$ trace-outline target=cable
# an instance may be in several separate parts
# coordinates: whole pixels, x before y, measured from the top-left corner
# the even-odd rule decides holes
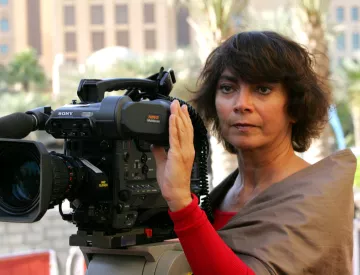
[[[198,157],[199,173],[199,182],[200,190],[198,191],[199,199],[202,199],[201,206],[200,206],[205,212],[210,222],[213,223],[214,219],[211,204],[209,193],[208,173],[207,168],[207,163],[209,151],[209,144],[207,134],[207,130],[200,116],[192,106],[186,102],[180,99],[173,97],[167,96],[157,93],[152,92],[144,91],[135,87],[129,87],[125,95],[129,96],[133,101],[139,101],[143,98],[144,99],[163,99],[171,102],[175,100],[179,101],[180,105],[186,104],[187,105],[190,117],[193,124],[194,132],[194,146],[197,159]],[[199,197],[203,196],[203,198]]]
[[[191,105],[184,101],[180,99],[172,97],[167,97],[163,96],[164,98],[168,98],[171,102],[175,100],[179,101],[180,105],[186,104],[188,108],[190,117],[192,121],[194,130],[194,145],[196,154],[199,160],[199,173],[200,187],[200,191],[199,195],[204,196],[201,205],[201,207],[205,212],[210,222],[213,223],[214,219],[212,211],[211,203],[209,195],[209,189],[207,167],[207,162],[209,150],[209,145],[207,135],[207,130],[200,116]]]

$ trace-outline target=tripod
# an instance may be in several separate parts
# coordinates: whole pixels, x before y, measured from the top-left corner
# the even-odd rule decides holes
[[[134,246],[124,249],[106,249],[91,247],[80,247],[80,249],[84,255],[87,267],[87,275],[171,275],[192,275],[191,269],[179,242],[171,241],[167,241],[158,243]]]

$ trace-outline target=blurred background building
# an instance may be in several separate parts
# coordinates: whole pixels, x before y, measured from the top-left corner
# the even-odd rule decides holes
[[[4,63],[8,62],[13,55],[29,47],[35,48],[40,58],[40,62],[50,77],[53,63],[57,54],[64,54],[64,63],[83,64],[92,53],[103,48],[118,46],[126,47],[139,54],[151,54],[155,52],[169,53],[174,51],[179,47],[189,46],[193,42],[190,31],[190,27],[186,21],[188,14],[187,9],[176,9],[165,0],[114,0],[109,1],[95,0],[0,0],[0,60]]]
[[[113,0],[109,1],[99,0],[0,0],[0,63],[7,63],[13,55],[30,47],[34,48],[39,55],[40,61],[50,77],[55,56],[60,53],[64,55],[64,62],[75,64],[83,64],[93,52],[107,47],[122,46],[130,49],[134,52],[142,54],[158,52],[166,53],[174,51],[180,47],[195,45],[191,29],[186,20],[188,13],[186,8],[178,9],[173,5],[169,5],[167,0]],[[332,0],[330,5],[329,16],[332,21],[343,25],[342,31],[338,33],[335,42],[331,45],[331,52],[333,59],[340,63],[344,57],[355,55],[357,50],[360,50],[360,5],[358,0]],[[271,10],[278,6],[286,4],[288,0],[265,1],[259,0],[253,0],[250,4],[254,9],[260,11]]]
[[[337,0],[331,1],[329,17],[333,20],[332,21],[343,25],[341,31],[337,34],[335,43],[332,44],[332,58],[339,64],[341,64],[345,57],[351,57],[351,58],[359,56],[360,46],[360,2],[357,0],[347,0],[343,1]]]

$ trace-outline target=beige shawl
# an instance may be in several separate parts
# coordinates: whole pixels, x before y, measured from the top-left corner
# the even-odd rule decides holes
[[[249,266],[254,270],[257,275],[274,274],[290,274],[343,275],[352,274],[353,228],[354,203],[353,198],[353,183],[356,166],[356,159],[350,149],[344,149],[300,171],[279,182],[274,184],[256,197],[241,209],[218,233],[231,249]],[[239,172],[235,171],[210,193],[214,210],[218,206],[233,183]]]

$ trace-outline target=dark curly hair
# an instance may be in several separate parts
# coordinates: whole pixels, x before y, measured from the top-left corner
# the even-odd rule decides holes
[[[310,145],[312,139],[318,137],[328,120],[328,112],[331,102],[330,94],[323,83],[313,70],[313,59],[311,54],[303,47],[297,43],[277,33],[270,31],[253,31],[238,33],[227,39],[210,54],[198,79],[198,86],[192,102],[208,127],[210,126],[214,135],[220,139],[229,153],[237,153],[236,148],[222,138],[215,103],[216,88],[218,80],[224,70],[228,69],[237,77],[248,83],[254,84],[263,82],[282,83],[287,91],[287,111],[290,117],[296,121],[292,128],[292,146],[295,151],[300,152],[306,151]]]

